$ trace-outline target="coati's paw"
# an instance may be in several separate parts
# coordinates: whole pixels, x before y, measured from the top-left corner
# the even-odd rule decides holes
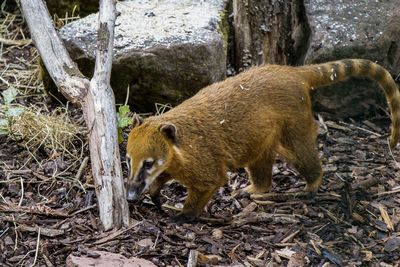
[[[163,211],[162,208],[162,206],[160,194],[155,195],[151,195],[150,193],[150,197],[152,201],[158,210]]]
[[[252,184],[250,184],[250,185],[244,188],[243,191],[251,195],[252,194],[261,194],[266,193],[270,190],[270,186],[264,188],[260,187],[257,187]]]
[[[181,213],[179,213],[173,217],[173,221],[178,224],[188,223],[192,222],[197,218],[194,215],[180,212]]]
[[[306,192],[308,192],[314,195],[316,194],[322,182],[322,176],[312,182],[308,182],[305,187],[304,190]]]

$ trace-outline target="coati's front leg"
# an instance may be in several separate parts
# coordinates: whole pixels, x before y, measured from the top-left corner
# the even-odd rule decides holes
[[[187,187],[188,195],[185,201],[182,211],[175,216],[174,219],[177,223],[189,222],[194,220],[196,218],[203,212],[204,208],[219,187],[219,185],[207,185],[207,187],[199,189],[195,187]]]
[[[270,189],[272,181],[272,169],[275,159],[275,152],[273,149],[269,149],[264,151],[259,159],[249,165],[247,168],[251,184],[242,190],[249,194],[259,194],[268,192]]]
[[[162,173],[161,175],[157,177],[149,187],[149,192],[151,199],[155,205],[159,210],[162,210],[162,206],[160,198],[160,192],[164,184],[173,178],[171,176],[165,173]]]

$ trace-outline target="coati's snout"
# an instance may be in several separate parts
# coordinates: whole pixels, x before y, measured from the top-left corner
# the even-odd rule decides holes
[[[127,189],[127,193],[126,197],[129,202],[134,202],[138,201],[141,195],[145,188],[146,184],[143,182],[139,183],[137,183],[130,185],[128,183]]]
[[[155,160],[152,158],[147,158],[146,160],[142,161],[139,167],[139,171],[136,174],[132,172],[132,168],[129,168],[129,175],[127,185],[127,197],[126,195],[128,201],[133,202],[139,200],[139,199],[143,192],[147,190],[149,186],[158,175],[158,172],[156,171]],[[131,162],[129,155],[127,158],[128,166],[130,166]]]
[[[128,138],[126,163],[128,168],[129,175],[127,181],[127,194],[126,196],[128,201],[135,201],[139,200],[142,194],[150,188],[153,183],[167,168],[172,156],[171,152],[171,148],[177,141],[177,131],[175,125],[164,123],[155,127],[151,127],[151,124],[144,122],[143,124],[133,128]],[[151,191],[149,195],[153,195]],[[155,192],[153,192],[154,197]]]

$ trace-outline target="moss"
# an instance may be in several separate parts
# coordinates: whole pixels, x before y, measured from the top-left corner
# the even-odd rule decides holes
[[[220,18],[220,20],[217,26],[217,32],[222,36],[223,40],[223,44],[225,53],[227,53],[228,48],[229,34],[229,25],[228,16],[229,16],[227,8],[223,8],[225,9],[219,12]]]

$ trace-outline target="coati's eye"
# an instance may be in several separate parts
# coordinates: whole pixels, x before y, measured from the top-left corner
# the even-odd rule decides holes
[[[148,169],[150,169],[154,164],[154,160],[150,159],[146,159],[148,160],[144,160],[143,163],[143,168]]]

